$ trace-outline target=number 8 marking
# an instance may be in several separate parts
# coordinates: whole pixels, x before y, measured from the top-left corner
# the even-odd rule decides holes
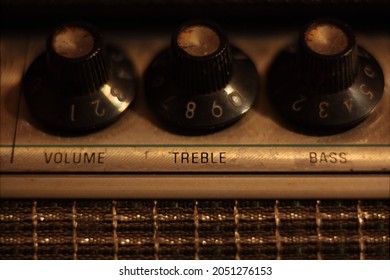
[[[192,119],[195,115],[196,103],[192,101],[191,101],[189,102],[188,102],[186,107],[187,111],[186,111],[185,115],[187,119]]]

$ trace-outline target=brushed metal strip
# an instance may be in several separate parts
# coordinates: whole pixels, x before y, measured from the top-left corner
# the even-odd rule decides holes
[[[352,171],[356,172],[363,171],[386,172],[390,171],[390,145],[310,145],[306,146],[294,145],[178,145],[166,145],[103,146],[90,147],[86,146],[75,147],[59,146],[15,146],[14,163],[4,160],[1,165],[1,171],[68,172],[102,172],[106,171],[117,172],[167,172],[171,171],[178,172],[271,172],[347,172]],[[0,147],[0,152],[6,154],[7,147]]]
[[[7,198],[131,198],[135,199],[144,198],[186,198],[193,199],[216,198],[223,199],[232,198],[236,199],[245,198],[279,199],[297,198],[304,199],[308,198],[321,199],[331,198],[335,199],[340,198],[361,199],[390,198],[390,175],[381,174],[375,175],[338,174],[292,175],[203,175],[196,174],[178,175],[111,175],[17,175],[0,175],[0,198]]]

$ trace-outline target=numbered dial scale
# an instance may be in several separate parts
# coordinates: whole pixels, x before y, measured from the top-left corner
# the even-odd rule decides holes
[[[133,67],[121,51],[109,46],[104,46],[98,32],[89,24],[78,22],[71,22],[63,25],[55,30],[53,34],[48,38],[46,52],[37,58],[29,68],[24,78],[23,85],[23,90],[31,113],[39,123],[52,132],[61,134],[66,133],[84,133],[104,127],[116,120],[126,109],[135,97],[135,83]]]
[[[213,23],[205,21],[192,21],[181,26],[173,35],[170,48],[163,51],[153,60],[146,73],[145,85],[147,98],[153,110],[171,125],[186,131],[208,131],[226,126],[240,119],[252,106],[259,92],[258,75],[255,67],[251,60],[242,52],[238,49],[229,45],[228,39],[220,27]]]
[[[310,23],[301,32],[297,46],[291,47],[282,52],[275,60],[269,72],[269,83],[268,92],[275,109],[289,122],[294,125],[294,129],[308,134],[329,134],[346,130],[359,123],[372,113],[381,99],[384,89],[384,79],[382,71],[375,59],[364,49],[356,45],[355,36],[348,26],[338,21],[330,19],[321,19]]]

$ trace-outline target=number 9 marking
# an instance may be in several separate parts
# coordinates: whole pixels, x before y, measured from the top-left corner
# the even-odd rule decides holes
[[[212,111],[212,115],[217,118],[220,118],[223,114],[223,108],[219,105],[217,105],[216,101],[213,102]]]

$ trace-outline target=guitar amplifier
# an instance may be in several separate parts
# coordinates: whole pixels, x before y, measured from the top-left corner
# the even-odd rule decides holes
[[[5,259],[389,259],[390,135],[390,30],[388,1],[177,1],[68,1],[61,3],[40,0],[33,3],[20,1],[3,1],[1,42],[0,219],[0,258]]]

